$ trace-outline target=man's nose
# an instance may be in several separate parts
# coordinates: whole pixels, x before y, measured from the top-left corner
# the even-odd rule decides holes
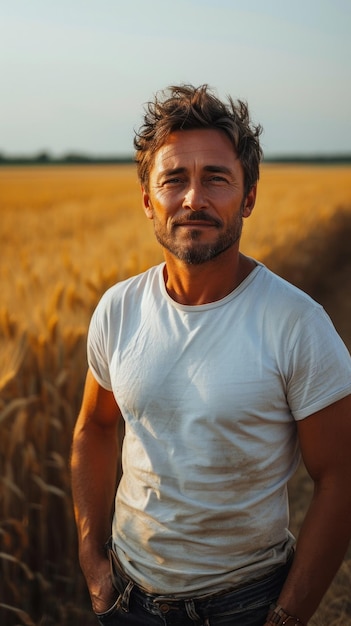
[[[189,210],[196,211],[204,209],[207,205],[205,194],[201,184],[199,183],[192,183],[187,190],[183,202],[182,207]]]

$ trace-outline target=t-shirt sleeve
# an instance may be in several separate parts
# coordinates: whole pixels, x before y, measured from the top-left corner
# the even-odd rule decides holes
[[[290,374],[287,386],[287,397],[291,412],[296,420],[303,419],[339,400],[351,393],[351,357],[345,345],[336,331],[329,317],[321,306],[317,306],[309,316],[303,320],[297,333],[297,337],[291,353],[290,368]]]
[[[98,305],[94,312],[90,322],[87,341],[87,355],[89,367],[97,381],[104,389],[111,391],[112,389],[107,347],[108,327],[107,317],[104,306],[104,297]]]

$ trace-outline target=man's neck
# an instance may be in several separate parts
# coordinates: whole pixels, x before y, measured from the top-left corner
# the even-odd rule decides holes
[[[197,265],[189,265],[177,259],[165,251],[166,264],[164,277],[167,291],[171,298],[180,304],[191,305],[202,305],[222,299],[234,290],[251,272],[255,268],[256,264],[253,260],[239,253],[223,254],[208,262]]]

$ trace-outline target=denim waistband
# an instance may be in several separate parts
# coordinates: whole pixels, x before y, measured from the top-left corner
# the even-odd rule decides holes
[[[226,596],[235,594],[235,600],[238,606],[254,593],[254,595],[259,595],[261,587],[266,594],[270,592],[273,596],[276,591],[278,595],[282,581],[286,578],[292,563],[294,556],[294,550],[291,549],[287,561],[282,565],[278,566],[272,571],[261,578],[255,579],[249,582],[217,592],[212,592],[191,597],[187,596],[182,597],[169,595],[155,594],[150,593],[144,590],[135,583],[127,576],[122,567],[117,555],[109,543],[108,550],[111,566],[111,571],[116,589],[120,595],[120,604],[122,609],[128,611],[129,603],[131,594],[133,594],[133,599],[145,607],[157,606],[169,610],[178,610],[190,604],[200,610],[203,608],[215,608],[217,603],[222,603]]]

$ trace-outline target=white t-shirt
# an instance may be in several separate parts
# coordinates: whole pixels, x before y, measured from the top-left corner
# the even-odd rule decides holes
[[[261,576],[272,567],[284,562],[294,540],[288,530],[287,482],[295,471],[299,458],[295,420],[300,420],[351,393],[351,363],[349,354],[322,307],[306,295],[259,264],[233,292],[219,301],[199,306],[186,306],[173,301],[166,292],[162,264],[142,274],[117,284],[106,292],[94,313],[89,330],[88,357],[90,367],[99,384],[114,393],[126,424],[122,458],[124,473],[117,492],[113,531],[114,544],[122,564],[134,581],[149,592],[187,596],[220,590]]]

